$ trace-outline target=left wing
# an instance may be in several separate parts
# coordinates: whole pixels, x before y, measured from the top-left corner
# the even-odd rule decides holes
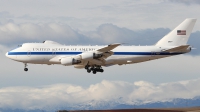
[[[111,44],[105,47],[98,49],[97,50],[97,51],[102,52],[107,52],[112,50],[118,46],[122,44],[119,43],[114,43],[116,44]]]
[[[112,50],[118,46],[122,44],[116,43],[115,44],[111,44],[107,46],[100,48],[94,51],[84,52],[81,54],[78,55],[82,57],[82,60],[90,60],[94,59],[103,60],[108,57],[114,54],[113,53],[111,50]]]
[[[116,44],[111,44],[107,46],[96,50],[96,52],[98,52],[102,53],[102,58],[100,59],[104,59],[103,60],[108,57],[114,54],[113,53],[111,50],[112,50],[119,46],[120,45],[122,44],[118,43],[114,43]]]

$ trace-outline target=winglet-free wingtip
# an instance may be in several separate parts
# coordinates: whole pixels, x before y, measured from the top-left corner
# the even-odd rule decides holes
[[[118,46],[122,44],[120,43],[114,43],[112,44],[107,45],[110,46],[115,45]]]

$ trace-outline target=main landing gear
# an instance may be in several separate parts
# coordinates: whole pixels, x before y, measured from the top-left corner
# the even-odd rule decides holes
[[[91,71],[94,75],[95,74],[98,72],[104,72],[104,71],[101,66],[97,65],[92,66],[88,65],[86,65],[85,68],[89,74]]]
[[[26,62],[25,64],[24,71],[26,71],[27,73],[28,69],[29,68],[25,68],[28,66]]]

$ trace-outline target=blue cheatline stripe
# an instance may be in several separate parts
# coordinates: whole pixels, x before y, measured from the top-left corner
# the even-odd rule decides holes
[[[184,54],[180,52],[173,53],[165,52],[152,52],[154,53],[150,52],[114,52],[114,55],[173,55]]]
[[[80,54],[83,52],[8,52],[8,55],[75,55]],[[174,55],[183,54],[182,52],[171,53],[167,52],[155,52],[152,54],[152,52],[114,52],[114,55]]]

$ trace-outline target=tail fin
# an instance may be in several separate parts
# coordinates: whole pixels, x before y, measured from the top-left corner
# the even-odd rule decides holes
[[[189,18],[190,19],[185,19],[182,23],[169,33],[166,35],[160,40],[156,43],[156,46],[175,46],[186,45],[186,44],[191,33],[195,23],[197,19]]]

